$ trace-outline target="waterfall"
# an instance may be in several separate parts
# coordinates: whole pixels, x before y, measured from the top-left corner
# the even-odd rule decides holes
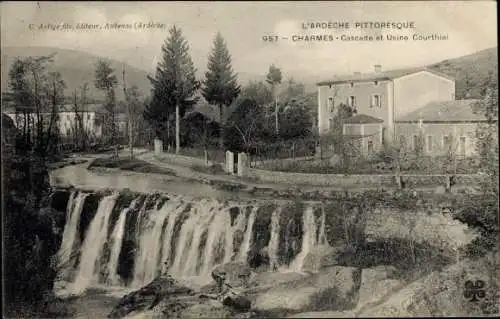
[[[83,209],[88,193],[76,191],[71,193],[67,205],[67,218],[60,250],[58,254],[60,264],[68,264],[65,270],[75,272],[74,281],[65,283],[69,293],[81,293],[93,285],[118,286],[123,287],[126,282],[130,289],[140,287],[152,281],[158,275],[167,271],[175,277],[193,280],[210,278],[210,273],[216,265],[234,261],[247,262],[250,251],[267,249],[270,269],[276,270],[283,253],[280,249],[283,238],[280,221],[286,217],[282,206],[276,205],[269,211],[268,222],[258,221],[260,204],[230,204],[208,199],[187,200],[181,196],[167,198],[156,195],[141,195],[131,201],[128,207],[112,213],[119,194],[115,194],[102,197],[95,212],[89,212]],[[305,258],[315,247],[326,243],[324,212],[316,219],[313,206],[306,206],[302,215],[302,233],[297,235],[302,242],[301,250],[295,257],[287,271],[301,271]],[[77,245],[80,219],[84,212],[93,215],[83,236],[82,242]],[[76,266],[69,263],[74,252],[80,253],[80,263]],[[270,237],[267,243],[266,235],[253,233],[256,222]],[[112,227],[112,216],[116,212],[116,223]]]
[[[270,240],[268,246],[268,252],[270,260],[270,269],[275,269],[278,265],[279,261],[278,260],[278,253],[279,243],[280,227],[281,207],[278,207],[273,211],[271,219],[271,235]]]
[[[317,226],[314,213],[312,206],[308,206],[305,211],[303,218],[303,228],[302,247],[300,252],[295,258],[290,266],[290,270],[297,272],[300,272],[306,256],[317,244]]]
[[[213,253],[218,251],[220,247],[220,243],[224,235],[224,239],[225,239],[226,231],[230,230],[231,226],[231,221],[228,207],[220,207],[221,210],[216,213],[212,223],[210,225],[207,236],[207,240],[203,255],[203,265],[202,269],[201,274],[209,274],[212,270],[215,265],[217,255]],[[222,260],[230,259],[232,257],[227,257],[228,255],[232,255],[232,251],[228,251],[228,246],[225,247],[225,255]],[[226,240],[224,240],[226,245],[227,243]]]
[[[162,245],[160,241],[162,233],[163,226],[168,216],[174,214],[178,208],[179,204],[175,199],[171,199],[160,208],[148,212],[151,216],[152,220],[148,221],[145,229],[143,233],[141,233],[139,240],[139,248],[136,260],[136,264],[134,272],[134,286],[140,285],[145,282],[150,282],[155,278],[159,269],[160,254]],[[141,213],[142,217],[146,217],[143,210]]]
[[[105,197],[100,201],[96,215],[91,222],[87,231],[85,237],[81,250],[82,253],[80,263],[75,281],[71,290],[74,293],[82,293],[91,283],[99,269],[99,263],[102,250],[106,241],[108,225],[110,216],[117,198],[117,194],[113,194]]]
[[[73,250],[73,246],[77,235],[78,225],[85,200],[88,194],[82,192],[78,193],[74,190],[70,195],[68,202],[67,209],[67,220],[64,229],[62,239],[62,243],[60,248],[58,252],[58,265],[64,269],[67,269],[68,263],[70,262]]]
[[[108,280],[110,284],[116,285],[120,284],[120,280],[118,275],[117,270],[119,259],[120,254],[122,246],[122,242],[125,230],[125,225],[126,219],[128,212],[136,206],[138,199],[134,199],[130,204],[128,208],[123,209],[120,213],[119,218],[112,232],[111,237],[112,246],[110,259],[107,266],[108,272]]]
[[[252,236],[253,224],[254,224],[258,207],[253,207],[248,219],[247,227],[241,247],[238,256],[238,260],[246,262],[247,260],[249,250],[250,252]]]

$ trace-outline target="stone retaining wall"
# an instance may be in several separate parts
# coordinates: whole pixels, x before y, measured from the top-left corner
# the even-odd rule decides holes
[[[265,183],[272,183],[296,185],[303,185],[341,187],[371,187],[375,186],[382,187],[398,187],[396,176],[388,174],[384,175],[370,175],[372,174],[360,175],[326,174],[317,174],[297,173],[273,171],[251,168],[247,169],[247,176]],[[402,182],[406,188],[433,186],[446,186],[446,175],[401,175]],[[458,185],[468,185],[473,186],[478,184],[482,178],[480,175],[456,175],[452,180]]]

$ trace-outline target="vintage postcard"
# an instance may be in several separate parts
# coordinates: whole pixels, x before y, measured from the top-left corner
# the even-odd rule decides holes
[[[279,318],[500,316],[498,102],[497,2],[491,1],[413,1],[119,2],[15,2],[1,2],[1,37],[3,312],[5,318]]]

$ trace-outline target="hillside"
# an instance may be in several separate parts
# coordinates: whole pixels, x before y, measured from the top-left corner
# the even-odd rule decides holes
[[[5,93],[8,89],[8,74],[10,67],[17,57],[38,56],[48,55],[57,52],[54,58],[53,68],[61,73],[67,85],[65,95],[70,96],[74,90],[86,82],[89,84],[89,98],[101,99],[102,93],[94,87],[93,83],[94,79],[94,66],[98,59],[103,58],[85,52],[44,47],[2,47],[1,68],[1,91]],[[127,86],[137,85],[143,93],[149,94],[150,90],[150,83],[147,78],[148,72],[125,64]],[[106,58],[104,59],[111,61],[111,66],[115,69],[120,85],[122,84],[121,75],[123,64],[120,62],[112,59]],[[117,92],[117,98],[121,99],[123,95],[122,87],[119,85]]]
[[[429,65],[428,67],[454,77],[456,81],[456,99],[471,98],[481,98],[481,92],[487,79],[489,74],[495,78],[498,76],[498,64],[497,47],[492,48],[477,52],[473,54],[453,59],[445,60],[435,64]],[[467,97],[467,86],[469,95]]]

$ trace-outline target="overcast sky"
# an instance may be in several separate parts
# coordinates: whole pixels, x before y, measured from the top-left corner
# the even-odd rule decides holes
[[[174,24],[181,28],[191,47],[191,53],[198,69],[205,69],[207,56],[215,33],[219,30],[226,40],[233,59],[233,67],[238,72],[265,73],[272,62],[286,70],[319,75],[371,70],[373,64],[381,64],[384,69],[422,65],[468,54],[497,45],[496,1],[406,2],[370,2],[251,2],[179,2],[175,3],[147,2],[110,2],[106,3],[76,2],[5,2],[1,3],[2,33],[2,46],[47,46],[84,51],[125,61],[132,65],[150,71],[156,63],[161,47],[168,33],[168,28]],[[449,35],[447,41],[372,42],[346,42],[338,41],[318,43],[283,41],[274,44],[262,41],[262,35],[276,35],[290,37],[294,34],[334,34],[363,35],[358,30],[303,30],[301,24],[307,21],[347,21],[351,23],[358,21],[414,21],[416,28],[410,31],[387,30],[382,33],[413,35],[413,33]],[[133,23],[137,21],[163,23],[167,28],[154,30],[30,31],[27,24],[54,23]]]

